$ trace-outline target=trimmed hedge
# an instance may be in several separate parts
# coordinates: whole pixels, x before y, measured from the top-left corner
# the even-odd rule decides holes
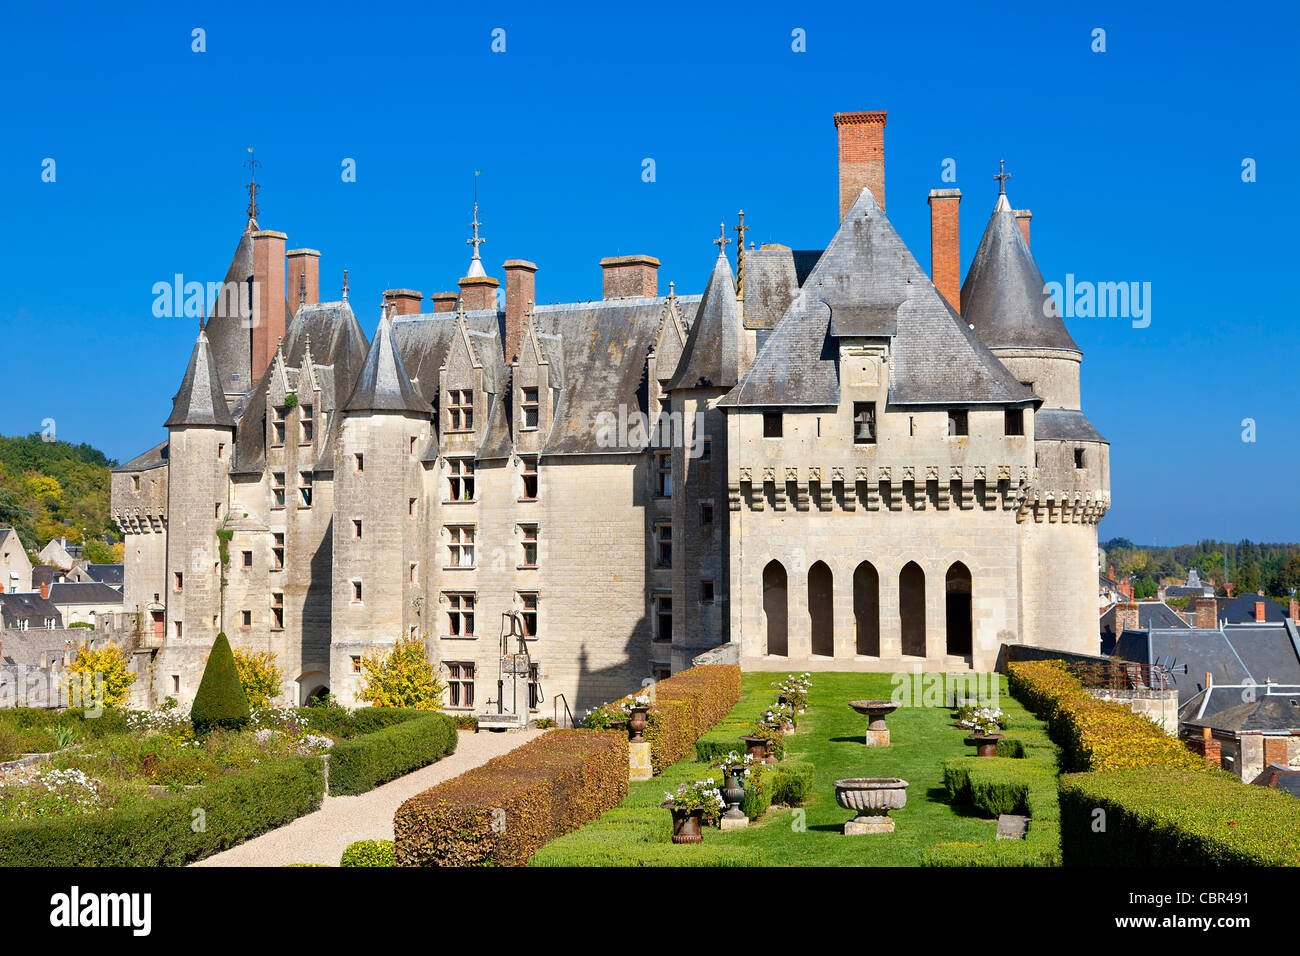
[[[393,841],[385,840],[362,840],[351,843],[343,852],[339,867],[391,867],[395,865],[395,850]]]
[[[303,707],[295,709],[295,714],[305,727],[315,732],[342,739],[348,739],[372,733],[402,723],[427,717],[436,712],[414,709],[367,706],[351,710],[341,707]]]
[[[656,775],[692,751],[699,738],[725,718],[740,698],[740,667],[733,665],[704,665],[687,669],[654,684],[654,705],[648,716],[648,725],[643,737],[651,744],[652,769]],[[730,749],[738,749],[740,743],[736,740]]]
[[[381,724],[389,720],[395,721],[372,732],[337,742],[330,752],[329,793],[334,796],[360,794],[413,770],[426,766],[456,750],[458,735],[454,719],[442,713],[379,708],[364,708],[354,713],[357,718],[369,711],[390,710],[388,714],[359,721],[358,726]]]
[[[319,758],[303,757],[284,759],[210,780],[205,786],[179,794],[162,796],[129,811],[111,810],[88,815],[0,824],[0,866],[134,866],[149,867],[186,864],[233,846],[289,822],[320,807],[323,795],[323,763]]]
[[[625,734],[590,730],[555,730],[460,776],[432,788],[404,802],[394,817],[397,866],[523,866],[544,844],[598,817],[602,812],[618,805],[628,793],[628,748]]]
[[[246,725],[250,718],[250,710],[227,637],[223,632],[217,635],[205,666],[191,709],[191,721],[196,732],[203,735],[218,727],[237,730]]]
[[[1098,700],[1086,692],[1079,681],[1066,670],[1063,661],[1012,662],[1008,666],[1008,683],[1012,694],[1031,711],[1047,722],[1052,737],[1063,749],[1064,769],[1080,771],[1152,767],[1207,772],[1214,769],[1205,759],[1195,754],[1153,722],[1139,716],[1122,704]]]
[[[1168,770],[1123,770],[1069,775],[1061,778],[1060,792],[1062,851],[1067,866],[1300,866],[1300,799],[1270,788],[1245,784],[1228,773]]]
[[[674,845],[670,841],[672,827],[670,814],[660,808],[620,806],[605,813],[600,818],[568,836],[561,844],[546,848],[529,863],[536,867],[565,867],[588,866],[623,867],[653,866],[660,867],[765,866],[768,862],[760,848],[703,843],[694,845]]]

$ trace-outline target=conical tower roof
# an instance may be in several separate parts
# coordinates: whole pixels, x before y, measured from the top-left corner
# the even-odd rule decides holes
[[[739,377],[741,319],[732,269],[725,254],[720,250],[674,376],[666,388],[717,387],[730,388],[737,384]]]
[[[182,384],[174,399],[172,411],[164,427],[177,427],[201,425],[234,427],[234,421],[225,400],[206,333],[200,329]]]
[[[343,408],[344,412],[385,411],[412,412],[423,415],[430,415],[430,407],[423,402],[410,381],[394,343],[390,318],[384,311],[375,336],[372,341],[354,388]]]
[[[1081,351],[1068,332],[1050,293],[1046,291],[1043,277],[1025,240],[1006,195],[1001,193],[961,290],[961,313],[989,348],[1031,348]]]

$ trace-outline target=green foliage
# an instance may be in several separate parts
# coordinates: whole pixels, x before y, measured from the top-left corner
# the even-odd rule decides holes
[[[330,753],[329,791],[331,795],[348,795],[364,793],[383,783],[432,763],[455,750],[459,738],[454,721],[448,715],[418,711],[407,711],[419,714],[418,718],[402,722],[336,743]]]
[[[417,636],[400,639],[387,655],[376,652],[364,656],[361,661],[364,683],[359,698],[377,707],[408,708],[432,711],[440,709],[446,684],[437,674],[429,658],[427,648],[423,640]]]
[[[68,628],[87,629],[94,630],[94,624],[89,622],[74,622],[67,625]]]
[[[396,865],[394,842],[389,840],[361,840],[350,844],[343,852],[340,863],[340,867],[391,867]]]
[[[75,658],[68,668],[67,682],[69,702],[93,709],[97,706],[109,708],[118,707],[126,701],[130,686],[134,683],[136,675],[130,672],[128,660],[124,651],[116,645],[107,642],[96,648],[91,648],[89,643],[77,647]]]
[[[284,407],[287,409],[291,409],[297,406],[299,402],[298,397],[293,391],[286,394],[284,401]]]
[[[202,736],[215,728],[239,729],[248,723],[250,716],[249,704],[241,683],[235,660],[226,635],[219,633],[208,658],[191,710],[191,718],[195,731]]]
[[[110,515],[110,469],[118,464],[87,444],[74,445],[60,441],[48,442],[38,432],[26,436],[0,437],[0,526],[14,525],[26,549],[36,551],[53,537],[67,537],[75,543],[83,543],[83,537],[92,539],[106,532],[121,535]]]

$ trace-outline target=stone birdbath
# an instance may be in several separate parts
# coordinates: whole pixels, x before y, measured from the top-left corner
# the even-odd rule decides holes
[[[869,724],[864,737],[864,743],[868,746],[890,746],[890,733],[886,726],[885,718],[900,706],[890,700],[859,700],[849,702],[849,706],[858,713],[869,717]]]
[[[895,830],[895,821],[889,817],[889,811],[900,809],[906,805],[906,793],[908,782],[899,778],[850,778],[835,781],[836,801],[841,807],[856,813],[855,819],[844,823],[844,835],[889,833]]]

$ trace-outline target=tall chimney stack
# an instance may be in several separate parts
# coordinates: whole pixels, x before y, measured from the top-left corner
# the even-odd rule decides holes
[[[319,303],[319,251],[311,249],[296,249],[287,252],[287,273],[290,307],[295,313],[300,304],[315,305]],[[300,294],[305,292],[305,298]]]
[[[391,289],[384,291],[383,296],[386,304],[396,315],[419,315],[423,296],[419,291],[407,289]]]
[[[932,270],[932,281],[954,310],[960,311],[959,205],[961,198],[960,189],[931,189],[928,200],[931,214]]]
[[[1204,630],[1213,630],[1218,628],[1217,613],[1217,603],[1215,599],[1210,597],[1200,597],[1195,599],[1195,627]]]
[[[507,363],[513,362],[518,356],[523,333],[523,320],[525,314],[535,302],[535,274],[538,268],[536,264],[526,260],[512,259],[505,262],[503,266],[506,272],[505,341],[505,359]]]
[[[447,291],[432,294],[430,298],[433,304],[433,312],[436,314],[454,312],[456,309],[456,304],[459,297],[459,293]]]
[[[1021,231],[1027,246],[1030,244],[1030,225],[1032,218],[1032,211],[1027,209],[1021,209],[1019,210],[1013,210],[1013,214]]]
[[[654,297],[658,295],[657,275],[660,262],[657,258],[646,255],[630,255],[628,256],[608,257],[600,259],[603,275],[603,299],[610,299],[636,297]]]
[[[1265,601],[1261,599],[1255,602],[1255,622],[1266,622],[1266,608]]]
[[[838,133],[840,220],[842,220],[864,187],[868,187],[881,209],[885,209],[885,179],[883,133],[886,122],[886,111],[834,113],[834,120]]]
[[[286,234],[274,231],[262,230],[253,233],[253,267],[255,311],[253,321],[250,362],[252,385],[256,384],[269,366],[278,344],[285,332]]]
[[[500,284],[496,278],[485,276],[468,276],[459,280],[463,305],[466,311],[496,309],[496,291]]]

